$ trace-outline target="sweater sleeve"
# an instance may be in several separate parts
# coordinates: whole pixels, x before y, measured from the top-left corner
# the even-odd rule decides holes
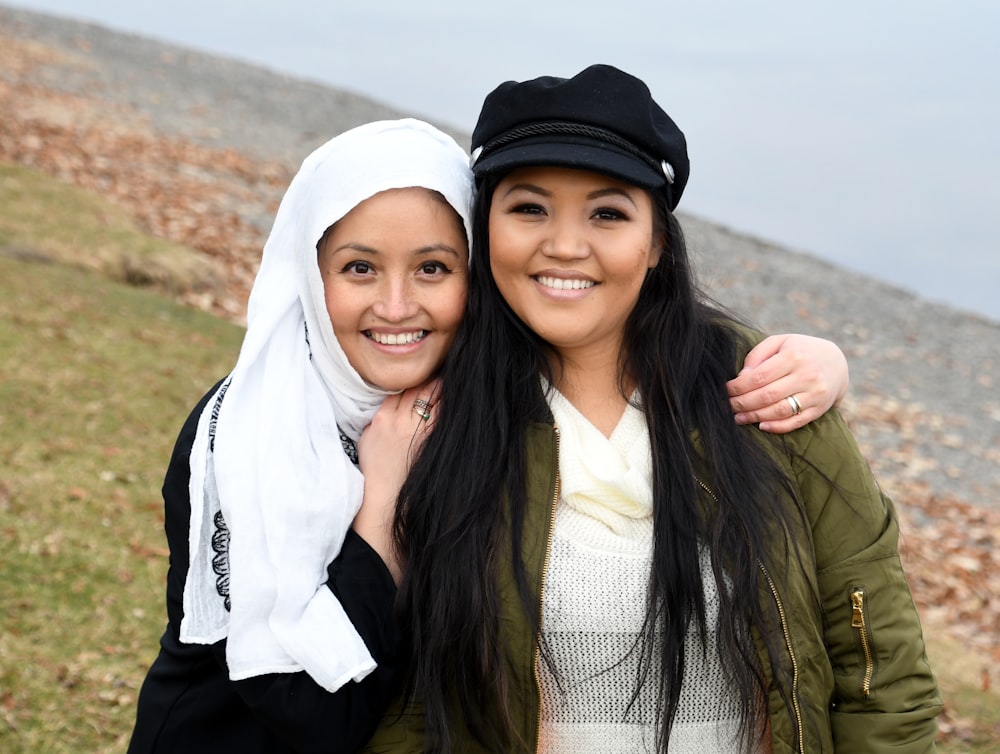
[[[305,671],[265,675],[229,683],[250,712],[296,752],[355,752],[372,733],[396,690],[400,640],[393,614],[396,587],[386,566],[376,552],[353,530],[349,530],[340,554],[329,566],[327,586],[338,598],[378,665],[362,682],[350,682],[334,693],[324,690]],[[189,481],[189,457],[200,415],[216,386],[196,406],[180,432],[163,485],[170,564],[167,587],[168,631],[177,639],[183,611],[183,591],[189,565],[188,523],[190,514]],[[210,647],[222,674],[228,677],[224,640]]]
[[[934,751],[941,700],[927,659],[919,619],[898,555],[899,526],[893,503],[880,489],[839,412],[833,411],[795,434],[792,462],[812,528],[819,593],[824,614],[825,636],[835,681],[831,712],[832,732],[837,752],[879,751],[890,750],[901,754]]]

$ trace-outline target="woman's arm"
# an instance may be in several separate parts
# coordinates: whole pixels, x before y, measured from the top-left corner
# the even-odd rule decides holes
[[[248,707],[268,721],[268,725],[299,752],[356,751],[369,739],[397,688],[398,671],[402,664],[401,640],[394,621],[393,604],[401,570],[392,547],[391,528],[397,495],[433,419],[424,416],[434,409],[422,408],[419,414],[415,406],[418,400],[432,406],[435,382],[387,398],[358,442],[359,464],[365,476],[365,498],[340,553],[328,569],[328,587],[337,596],[349,618],[377,662],[377,668],[359,683],[348,683],[333,694],[323,690],[305,673],[267,675],[236,682],[236,688]]]
[[[727,386],[736,421],[740,424],[758,423],[761,430],[776,433],[787,433],[813,421],[841,401],[848,388],[849,372],[846,357],[836,344],[828,340],[804,335],[770,335],[747,354],[743,370]],[[802,408],[798,413],[793,412],[795,402]]]
[[[365,477],[365,489],[363,503],[353,522],[353,528],[382,558],[398,585],[402,571],[392,544],[392,527],[397,497],[411,465],[433,423],[437,386],[436,381],[387,397],[358,442],[359,465]]]
[[[790,456],[806,514],[811,526],[818,589],[824,616],[825,642],[835,681],[831,721],[836,752],[894,752],[915,754],[933,751],[942,699],[926,656],[919,618],[898,554],[899,523],[892,502],[881,492],[840,413],[835,411],[789,437]]]
[[[400,639],[392,616],[396,589],[389,571],[376,551],[350,530],[338,557],[329,565],[327,587],[336,595],[378,665],[362,682],[350,682],[332,693],[321,687],[305,672],[269,674],[235,682],[228,679],[225,639],[208,648],[179,644],[178,634],[183,612],[182,596],[189,565],[188,541],[190,454],[198,421],[208,396],[191,413],[179,436],[163,486],[167,535],[171,561],[167,591],[170,644],[186,655],[202,649],[201,657],[213,656],[219,668],[210,683],[206,676],[205,664],[192,657],[190,668],[191,687],[203,683],[201,693],[233,694],[228,709],[242,702],[246,707],[246,717],[272,732],[295,751],[335,753],[356,751],[372,733],[395,692],[400,659]],[[167,715],[183,714],[170,709]]]
[[[377,662],[377,668],[360,682],[349,682],[332,694],[322,688],[305,672],[264,675],[232,683],[244,703],[295,751],[335,754],[357,751],[370,738],[397,689],[398,671],[402,664],[399,648],[401,643],[392,613],[395,588],[391,575],[378,554],[355,532],[348,531],[341,552],[329,567],[327,587],[337,596],[356,629]],[[224,641],[216,645],[216,653],[224,667]],[[336,654],[338,647],[331,645],[329,651]]]

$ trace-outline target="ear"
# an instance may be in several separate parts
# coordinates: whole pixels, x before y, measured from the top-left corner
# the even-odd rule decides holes
[[[666,253],[666,239],[665,235],[660,235],[653,238],[651,250],[648,261],[647,268],[652,269],[658,265],[663,254]]]

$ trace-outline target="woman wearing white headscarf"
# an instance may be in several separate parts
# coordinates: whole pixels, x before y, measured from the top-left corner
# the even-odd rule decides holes
[[[383,710],[394,678],[397,638],[390,617],[395,588],[384,562],[350,527],[363,499],[364,483],[354,445],[389,392],[366,382],[344,356],[327,311],[316,246],[329,228],[368,198],[392,189],[422,187],[443,196],[468,234],[471,175],[466,154],[451,138],[421,121],[407,119],[366,124],[334,138],[306,158],[280,205],[250,298],[247,331],[235,369],[200,402],[181,431],[164,483],[167,537],[172,551],[167,594],[169,625],[161,640],[161,651],[143,686],[130,752],[177,751],[351,751],[364,741]]]

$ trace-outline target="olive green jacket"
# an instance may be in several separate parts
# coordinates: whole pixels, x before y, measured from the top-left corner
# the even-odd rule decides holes
[[[834,410],[805,427],[782,437],[778,460],[798,486],[810,532],[796,532],[805,568],[787,568],[778,573],[763,571],[767,587],[760,599],[774,601],[780,620],[763,630],[778,631],[787,653],[778,673],[768,665],[758,630],[755,636],[770,686],[768,702],[773,754],[826,752],[914,754],[933,751],[941,702],[934,677],[927,661],[919,620],[897,555],[898,523],[892,502],[880,492],[841,415]],[[529,508],[523,552],[528,576],[536,586],[541,607],[549,539],[558,491],[558,435],[551,422],[532,425],[527,439]],[[539,727],[539,690],[535,670],[539,647],[514,588],[513,569],[505,568],[503,631],[512,691],[510,702],[513,719],[528,751],[534,751]],[[417,704],[391,710],[365,750],[374,754],[422,753],[422,721]],[[457,752],[484,751],[459,730]],[[787,679],[793,701],[791,714],[785,706],[777,679]],[[711,479],[700,480],[707,505],[712,505]]]

